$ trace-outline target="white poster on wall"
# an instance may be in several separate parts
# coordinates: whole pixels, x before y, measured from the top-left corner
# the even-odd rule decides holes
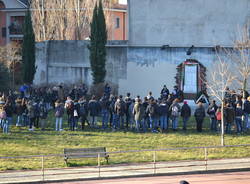
[[[184,93],[197,93],[197,65],[185,65],[185,69],[184,84]]]

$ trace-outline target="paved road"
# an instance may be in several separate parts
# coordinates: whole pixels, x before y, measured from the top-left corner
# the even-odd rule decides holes
[[[229,173],[205,174],[186,175],[170,176],[163,176],[135,178],[115,179],[104,180],[100,180],[72,182],[62,182],[62,184],[180,184],[178,183],[182,180],[186,180],[191,184],[250,184],[250,172],[233,172]]]

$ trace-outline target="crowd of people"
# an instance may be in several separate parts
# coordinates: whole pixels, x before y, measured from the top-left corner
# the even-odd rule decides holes
[[[104,93],[100,98],[88,95],[88,88],[84,85],[76,86],[72,89],[68,90],[61,85],[51,88],[47,87],[33,88],[27,85],[23,85],[18,92],[13,93],[11,90],[8,94],[1,94],[0,103],[0,128],[2,128],[4,133],[9,133],[10,125],[23,126],[28,126],[30,131],[37,129],[45,130],[48,124],[48,115],[50,111],[54,116],[54,123],[55,131],[61,131],[68,128],[72,131],[79,129],[84,130],[86,126],[93,128],[111,129],[114,131],[122,129],[133,130],[139,132],[164,132],[171,128],[173,131],[177,131],[179,119],[182,119],[182,129],[187,131],[187,126],[192,113],[189,104],[184,100],[182,104],[183,94],[176,85],[171,93],[165,85],[160,93],[160,98],[156,99],[150,91],[143,99],[139,96],[133,99],[128,92],[124,98],[122,95],[116,96],[112,95],[110,86],[107,83],[104,88]],[[226,133],[231,133],[232,126],[235,122],[237,134],[250,128],[248,117],[250,113],[250,96],[246,99],[242,99],[242,95],[233,94],[228,90],[225,96],[224,116],[226,128]],[[204,108],[202,101],[199,101],[194,113],[198,132],[202,132],[202,126],[205,116],[208,115],[210,119],[211,131],[219,131],[222,118],[221,107],[216,105],[216,101],[212,101],[208,109]],[[63,121],[67,121],[67,127],[63,126]],[[101,128],[98,123],[99,119],[101,123]],[[15,115],[15,122],[12,121]]]

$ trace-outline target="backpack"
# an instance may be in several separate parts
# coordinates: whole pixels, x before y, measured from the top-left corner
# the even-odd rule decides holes
[[[79,113],[81,116],[86,115],[86,109],[84,104],[82,104],[81,106],[80,104]]]
[[[179,116],[179,110],[177,106],[173,106],[171,110],[172,110],[171,115],[175,117]]]
[[[216,117],[219,122],[221,119],[221,111],[220,111],[216,113]]]

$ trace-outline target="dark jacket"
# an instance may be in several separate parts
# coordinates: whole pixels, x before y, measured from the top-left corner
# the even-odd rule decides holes
[[[184,104],[181,109],[181,117],[190,117],[191,115],[191,109],[188,104]]]
[[[90,100],[89,103],[88,107],[90,115],[91,116],[98,116],[100,112],[100,108],[101,110],[100,105],[96,100]]]
[[[161,103],[158,108],[159,115],[162,116],[168,116],[169,106],[167,103]]]
[[[234,107],[225,107],[225,117],[226,123],[233,123],[235,118],[235,112],[233,108]]]
[[[157,104],[155,103],[151,104],[150,103],[147,107],[146,112],[150,117],[157,117],[158,113],[157,115],[158,109]]]
[[[237,108],[236,106],[235,112],[235,116],[239,118],[240,118],[244,115],[244,111],[240,108]]]
[[[243,108],[244,112],[250,114],[250,102],[247,100],[246,100],[243,105]]]
[[[205,110],[203,106],[198,106],[200,107],[196,108],[194,115],[196,119],[203,119],[205,116]]]

